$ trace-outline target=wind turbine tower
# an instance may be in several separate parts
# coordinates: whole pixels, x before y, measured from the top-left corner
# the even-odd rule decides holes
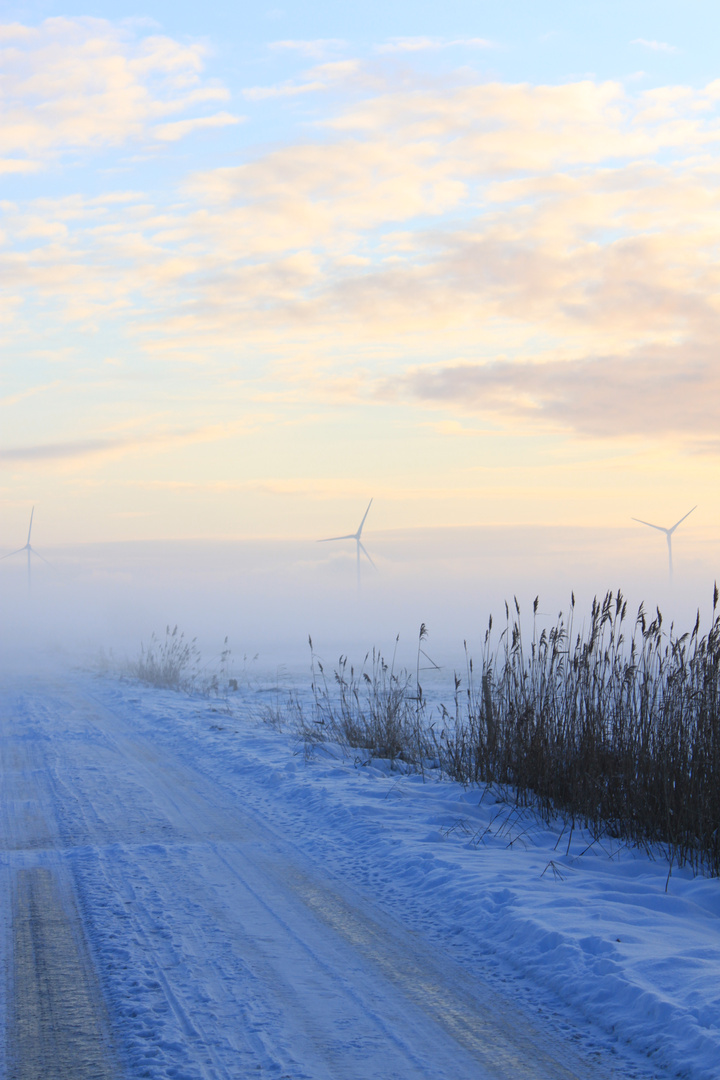
[[[23,547],[7,554],[7,555],[0,557],[0,560],[10,558],[23,552],[27,551],[27,570],[28,590],[30,593],[31,587],[31,560],[33,555],[52,566],[31,544],[31,536],[34,513],[34,505],[31,512],[27,541]]]
[[[667,541],[669,565],[669,578],[672,582],[673,574],[672,545],[672,535],[678,527],[697,507],[696,505],[670,528],[666,528],[635,518],[631,519],[637,522],[653,528],[665,533]]]
[[[362,543],[361,538],[363,527],[373,501],[372,497],[364,514],[356,533],[322,539],[316,542],[331,542],[343,540],[355,540],[356,546],[357,579],[358,587],[360,589],[360,556],[362,552],[374,568],[378,569]]]

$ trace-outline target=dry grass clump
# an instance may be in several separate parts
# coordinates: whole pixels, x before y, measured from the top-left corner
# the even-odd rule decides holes
[[[153,633],[147,646],[141,644],[139,657],[127,663],[126,673],[155,688],[214,694],[224,693],[230,684],[227,671],[230,654],[226,636],[222,652],[204,664],[195,638],[188,640],[175,624],[173,630],[167,625],[164,640]]]
[[[147,646],[141,644],[140,654],[136,659],[128,663],[127,673],[147,684],[158,688],[178,690],[191,689],[200,667],[200,653],[194,638],[188,642],[183,632],[178,633],[177,624],[172,630],[167,625],[163,641],[153,632]]]
[[[418,768],[435,767],[462,783],[495,784],[511,789],[518,804],[531,805],[547,820],[561,812],[572,828],[579,823],[598,836],[604,832],[649,849],[661,844],[672,863],[720,874],[720,620],[716,587],[711,631],[701,637],[699,615],[692,632],[678,636],[672,626],[666,633],[660,612],[649,618],[641,605],[633,625],[628,628],[626,603],[620,591],[593,603],[588,630],[574,634],[574,596],[567,625],[561,614],[555,627],[533,634],[528,648],[523,639],[517,600],[512,619],[506,604],[506,626],[495,649],[491,645],[492,618],[486,633],[479,678],[471,659],[466,657],[466,682],[456,675],[452,707],[430,708],[420,685],[421,630],[416,674],[398,673],[373,651],[368,670],[355,671],[342,656],[331,683],[313,653],[312,703],[309,717],[296,698],[293,712],[306,741],[330,740]]]
[[[357,672],[349,665],[347,656],[341,656],[331,682],[327,678],[323,665],[312,650],[312,639],[309,639],[312,665],[312,714],[308,717],[296,698],[293,703],[293,709],[300,731],[307,742],[334,741],[351,748],[361,748],[374,757],[415,764],[422,763],[427,753],[428,739],[424,721],[424,712],[416,681],[406,670],[396,674],[393,665],[388,665],[376,650],[367,656],[361,670]]]

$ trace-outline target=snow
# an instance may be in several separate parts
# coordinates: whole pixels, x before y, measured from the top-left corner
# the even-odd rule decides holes
[[[595,843],[582,831],[547,826],[494,793],[391,769],[390,764],[328,744],[305,748],[292,730],[262,722],[262,708],[275,692],[258,682],[243,687],[226,702],[155,690],[132,682],[75,673],[51,684],[7,685],[4,745],[13,742],[18,791],[5,787],[5,818],[18,843],[1,858],[6,943],[11,869],[47,858],[70,868],[80,917],[96,960],[127,1075],[148,1077],[345,1076],[520,1076],[520,1066],[507,1048],[515,1037],[518,1060],[532,1047],[534,1076],[683,1077],[706,1080],[720,1076],[720,880],[697,877],[637,850],[610,839]],[[20,810],[32,800],[46,817],[29,827]],[[481,1057],[497,1033],[497,1063]]]

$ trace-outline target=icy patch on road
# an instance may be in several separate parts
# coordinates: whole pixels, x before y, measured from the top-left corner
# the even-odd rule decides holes
[[[252,804],[328,872],[351,881],[412,929],[444,944],[455,959],[471,968],[477,964],[542,1011],[544,998],[548,1022],[560,1028],[582,1015],[587,1023],[588,1043],[629,1044],[651,1061],[657,1069],[667,1068],[693,1080],[716,1080],[720,1058],[720,882],[675,869],[667,882],[668,865],[612,841],[596,844],[580,829],[572,834],[548,827],[492,795],[429,776],[400,775],[383,762],[321,744],[308,756],[289,731],[277,731],[259,721],[261,695],[249,689],[233,696],[232,706],[150,690],[130,683],[96,682],[93,691],[106,705],[128,715],[150,737],[213,776],[230,792],[240,782],[257,792]]]

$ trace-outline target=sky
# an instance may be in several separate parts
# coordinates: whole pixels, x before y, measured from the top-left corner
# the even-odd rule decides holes
[[[720,379],[716,357],[720,308],[720,65],[716,57],[720,12],[715,2],[490,2],[314,4],[87,3],[80,7],[33,1],[0,4],[0,547],[6,552],[23,544],[32,505],[38,546],[200,540],[314,539],[354,531],[372,496],[366,536],[482,529],[590,536],[608,529],[628,571],[666,575],[665,538],[631,522],[634,517],[670,526],[697,503],[698,509],[675,537],[676,569],[683,549],[702,579],[712,577],[719,533],[717,420]],[[315,551],[352,571],[351,549]]]

